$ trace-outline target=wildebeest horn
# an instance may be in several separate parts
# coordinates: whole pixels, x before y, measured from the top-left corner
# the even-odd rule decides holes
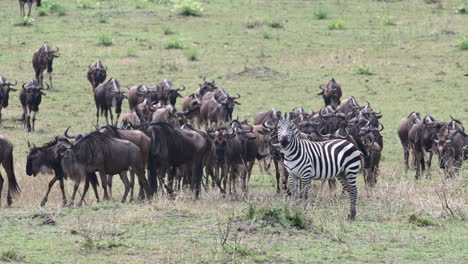
[[[373,112],[377,115],[380,115],[381,113],[381,111],[380,108],[378,112],[374,112],[376,111]]]
[[[59,52],[59,48],[57,47],[56,46],[56,51],[53,52],[56,52],[54,53]]]
[[[274,125],[270,125],[268,121],[269,121],[269,119],[265,119],[262,124],[262,126],[267,128],[270,129],[274,129],[275,126]]]
[[[89,70],[92,70],[92,66],[91,68],[92,64],[91,64],[88,66]]]
[[[381,129],[376,130],[380,132],[381,131],[383,131],[384,127],[384,126],[381,122],[377,122],[379,123],[379,126],[381,126]]]
[[[69,137],[68,132],[70,128],[70,125],[65,131],[64,133],[65,137],[69,138],[70,139],[75,139],[75,137],[70,136]]]
[[[97,132],[99,129],[99,127],[95,124],[93,124],[93,126]]]
[[[46,82],[47,88],[45,88],[41,87],[40,90],[49,90],[50,89],[50,85],[47,83]]]
[[[104,66],[104,68],[107,72],[108,67],[106,66]]]
[[[246,129],[242,129],[242,132],[245,133],[249,133],[253,131],[253,126],[249,124],[245,124],[249,127],[245,130]]]
[[[177,91],[184,91],[186,88],[183,84],[182,89],[180,88],[174,89]]]
[[[27,83],[28,82],[24,82],[22,86],[22,88],[26,90],[26,89],[30,89],[25,87],[25,86]]]
[[[31,144],[30,144],[29,140],[27,141],[28,147],[29,148],[31,148]]]
[[[234,99],[239,99],[241,97],[237,92],[237,97],[231,97]]]
[[[17,80],[15,80],[15,84],[13,84],[10,82],[8,82],[8,85],[11,86],[16,86],[17,84]],[[453,118],[452,119],[453,121]]]

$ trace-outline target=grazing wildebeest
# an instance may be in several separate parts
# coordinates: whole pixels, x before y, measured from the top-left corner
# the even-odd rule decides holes
[[[14,171],[13,154],[13,145],[11,141],[6,137],[0,134],[0,162],[4,169],[8,179],[8,184],[7,203],[10,207],[12,203],[12,198],[16,195],[21,191],[16,179]],[[0,206],[1,204],[1,199],[4,180],[0,172]]]
[[[88,66],[88,70],[87,77],[92,86],[93,89],[97,87],[97,86],[105,81],[107,76],[107,67],[103,66],[100,60],[98,59],[97,61]]]
[[[105,126],[98,129],[98,131],[107,135],[114,138],[120,139],[127,140],[139,147],[142,153],[143,159],[139,161],[142,163],[145,169],[148,161],[149,153],[151,144],[151,140],[146,134],[141,131],[137,130],[122,130],[112,126]],[[130,170],[131,177],[130,178],[130,201],[134,200],[133,199],[135,172],[132,170]],[[109,174],[108,181],[109,194],[112,199],[112,175]],[[143,199],[144,197],[143,187],[140,181],[140,189],[139,198]],[[125,185],[125,181],[123,178],[124,183]],[[105,186],[102,187],[105,189]]]
[[[157,174],[159,173],[159,179],[164,187],[165,186],[170,194],[172,191],[172,180],[174,176],[174,172],[173,168],[182,167],[186,169],[188,178],[190,180],[192,191],[193,189],[198,200],[201,189],[203,162],[204,157],[209,149],[205,138],[195,131],[178,128],[174,128],[165,123],[152,123],[140,126],[139,129],[151,138],[150,158],[148,166],[150,171],[149,177],[149,188],[151,197],[157,190],[158,178]],[[164,185],[164,177],[167,171],[170,173],[169,178],[169,186]]]
[[[405,173],[408,171],[409,167],[410,145],[409,144],[409,132],[414,124],[418,124],[422,122],[421,121],[420,113],[416,112],[413,112],[401,120],[398,125],[397,132],[404,150],[404,157]],[[413,164],[411,165],[415,165],[413,159]]]
[[[19,0],[20,10],[20,14],[22,17],[26,17],[24,8],[25,4],[28,4],[29,11],[27,16],[29,17],[31,13],[32,3],[33,5],[33,0]],[[41,6],[41,0],[36,0],[36,6],[39,7]]]
[[[450,129],[450,124],[446,124],[439,130],[434,139],[435,147],[439,157],[439,167],[444,170],[445,178],[452,178],[459,175],[459,171],[462,166],[464,158],[464,147],[468,145],[468,137],[462,129],[454,128],[456,129]]]
[[[433,140],[439,130],[443,124],[437,121],[429,115],[424,117],[423,122],[413,125],[410,130],[408,135],[410,148],[413,152],[416,162],[416,171],[415,178],[418,179],[420,178],[421,170],[425,171],[425,161],[427,166],[427,171],[426,178],[431,179],[431,174],[430,170],[432,158],[434,151],[433,147],[435,142]],[[429,155],[426,161],[425,157],[427,153]]]
[[[63,206],[67,205],[67,200],[64,188],[64,179],[71,178],[75,183],[75,188],[71,200],[73,205],[76,193],[78,189],[80,182],[75,179],[75,175],[69,175],[63,173],[60,161],[56,155],[56,150],[59,145],[63,144],[69,146],[73,143],[64,137],[55,137],[55,139],[45,144],[41,147],[31,146],[28,141],[29,151],[26,166],[26,174],[30,176],[35,176],[40,173],[54,173],[54,178],[49,182],[47,191],[40,205],[43,206],[47,203],[49,194],[56,181],[59,181],[62,197]],[[95,173],[87,173],[85,180],[84,178],[86,186],[90,182],[94,190],[97,201],[99,201],[99,195],[97,189],[97,179]]]
[[[112,78],[105,83],[98,86],[94,89],[94,96],[97,112],[96,111],[97,124],[99,127],[99,114],[104,115],[106,120],[106,124],[109,125],[108,118],[108,114],[110,113],[111,120],[111,124],[114,124],[113,120],[112,107],[113,105],[115,108],[115,112],[117,115],[116,122],[117,124],[121,111],[121,107],[123,99],[128,97],[121,91],[119,82],[116,79]]]
[[[340,99],[342,95],[342,93],[341,86],[336,82],[334,78],[332,78],[325,87],[319,86],[320,90],[321,88],[323,90],[317,95],[322,95],[323,101],[324,99],[325,106],[331,105],[334,109],[336,109],[340,103]]]
[[[49,76],[50,86],[53,90],[52,78],[53,64],[53,59],[60,57],[56,54],[59,50],[58,46],[55,51],[50,48],[47,44],[45,44],[33,54],[32,62],[35,73],[36,79],[43,88],[43,73],[46,69]]]
[[[45,90],[36,80],[33,80],[27,84],[23,82],[22,88],[20,92],[19,97],[23,110],[23,114],[22,116],[24,128],[26,128],[28,132],[34,132],[35,126],[36,115],[39,110],[39,106],[41,102],[43,95],[47,95],[42,91]],[[31,124],[31,118],[32,120],[32,127]]]
[[[81,137],[70,146],[64,145],[60,145],[56,151],[61,162],[61,166],[64,174],[73,175],[78,183],[89,173],[99,172],[102,185],[104,189],[104,199],[110,199],[107,191],[107,175],[119,174],[124,182],[125,191],[122,200],[124,203],[130,189],[129,183],[124,181],[127,179],[125,172],[131,169],[134,171],[146,195],[148,195],[148,185],[145,176],[145,170],[143,154],[139,147],[129,141],[111,137],[98,131],[94,131]],[[83,196],[84,196],[89,186],[85,186]]]
[[[1,77],[0,75],[0,127],[2,127],[2,112],[1,114],[2,108],[8,107],[9,101],[9,95],[10,91],[14,92],[18,90],[15,89],[10,87],[18,85],[16,79],[14,84],[10,83],[12,82],[7,82],[4,77]]]

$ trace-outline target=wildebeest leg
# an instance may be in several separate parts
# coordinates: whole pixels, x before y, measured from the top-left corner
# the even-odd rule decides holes
[[[54,90],[53,89],[52,76],[52,72],[50,72],[48,71],[49,78],[50,84],[50,89]]]
[[[3,187],[4,180],[0,172],[0,206],[1,204],[1,195]]]
[[[23,17],[24,17],[24,10],[23,12],[24,3],[20,0],[19,0],[20,8],[20,16]]]
[[[35,125],[36,115],[36,111],[32,111],[31,115],[32,117],[32,132],[36,131],[35,130]]]
[[[129,193],[130,189],[130,185],[129,180],[128,180],[126,171],[122,171],[119,175],[124,185],[125,190],[121,202],[124,203],[126,201],[128,193]]]
[[[203,172],[202,167],[202,162],[200,161],[196,161],[194,166],[194,170],[192,172],[192,178],[194,178],[195,182],[195,195],[196,199],[199,199],[201,190],[201,181]]]
[[[32,3],[32,1],[28,1],[28,5],[29,9],[28,16],[29,17],[31,13]]]
[[[48,189],[40,205],[44,207],[48,200],[48,196],[51,190],[51,189],[57,180],[59,180],[60,179],[56,176],[54,176],[54,178],[49,182]],[[64,190],[62,191],[63,197],[65,197],[65,195]],[[64,199],[64,205],[66,205],[66,199]],[[63,184],[63,180],[61,180],[62,185]]]
[[[134,188],[135,178],[135,174],[133,170],[134,169],[130,169],[130,179],[129,183],[130,191],[130,195],[129,202],[132,202],[134,197]],[[141,186],[140,189],[141,191]]]
[[[152,197],[157,191],[157,183],[158,185],[157,178],[157,169],[155,165],[152,160],[149,160],[148,164],[149,172],[148,178],[149,196]],[[141,182],[140,183],[141,185]]]
[[[104,192],[103,199],[106,200],[110,200],[110,199],[107,188],[108,187],[107,178],[107,174],[104,172],[99,171],[100,176],[101,180],[101,184]]]
[[[99,193],[98,194],[97,183],[97,177],[95,173],[91,174],[93,175],[89,175],[89,177],[94,177],[95,179],[95,181],[90,181],[95,194],[96,200],[98,202],[100,202]]]
[[[280,193],[281,189],[280,191],[280,176],[281,176],[278,164],[278,161],[275,160],[273,161],[274,163],[276,174],[277,191],[277,193]]]
[[[84,190],[83,188],[83,193],[80,200],[78,204],[79,207],[81,207],[87,192],[89,188],[89,178],[87,177],[85,181]]]
[[[111,175],[109,174],[108,173],[107,178],[108,191],[110,199],[113,200],[112,188],[112,184],[113,176],[115,175]]]
[[[63,205],[64,206],[66,206],[67,202],[64,188],[64,181],[65,180],[61,179],[60,178],[59,183],[62,195]],[[48,191],[49,193],[50,191],[50,187]],[[42,204],[41,202],[41,206],[43,206]],[[47,199],[46,200],[47,202]],[[45,206],[45,203],[44,204]]]
[[[107,107],[105,108],[103,108],[106,121],[106,124],[109,125],[108,118],[108,112],[109,112]]]
[[[407,146],[404,146],[404,160],[405,172],[406,174],[409,168],[409,150]]]
[[[418,151],[417,153],[415,150],[415,154],[414,152],[417,161],[416,164],[416,172],[415,176],[416,180],[418,180],[420,176],[421,171],[421,167],[423,167],[422,170],[424,170],[424,159],[423,154]]]
[[[74,188],[71,199],[70,204],[72,206],[74,206],[74,202],[76,194],[78,190],[80,183],[81,182],[75,182]]]
[[[109,108],[109,112],[111,119],[111,125],[114,125],[113,121],[113,117],[112,108]],[[106,121],[107,123],[107,118]],[[109,125],[108,122],[107,124]],[[107,117],[107,114],[106,115]]]
[[[426,179],[431,179],[432,177],[430,169],[431,169],[431,164],[433,156],[433,152],[431,150],[429,153],[429,156],[426,162],[427,168]]]
[[[98,104],[96,104],[96,110],[97,108],[96,113],[96,124],[99,128],[99,116],[100,108]]]

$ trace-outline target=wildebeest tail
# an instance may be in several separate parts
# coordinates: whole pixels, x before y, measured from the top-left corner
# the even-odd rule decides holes
[[[93,185],[96,184],[96,186],[99,186],[99,182],[98,182],[96,173],[94,172],[95,173],[91,173],[88,175],[90,183]]]
[[[40,7],[41,5],[41,0],[36,0],[36,6]]]
[[[11,190],[11,193],[13,197],[21,192],[21,190],[17,182],[16,177],[14,173],[13,157],[13,153],[12,152],[10,159],[7,161],[11,171],[11,173],[7,173],[8,175],[9,186],[9,190]]]

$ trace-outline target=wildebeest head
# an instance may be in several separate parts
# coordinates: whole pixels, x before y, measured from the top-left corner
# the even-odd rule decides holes
[[[35,80],[34,80],[32,81],[26,85],[26,83],[23,84],[22,87],[24,89],[26,96],[26,104],[31,108],[30,110],[35,112],[39,111],[39,106],[41,102],[43,94],[44,96],[46,95],[43,91],[43,90],[47,90],[40,86],[40,84]],[[49,85],[47,83],[47,89],[49,89]]]
[[[321,88],[323,90],[317,95],[322,95],[323,98],[326,106],[331,105],[335,110],[337,107],[340,103],[340,99],[342,95],[342,93],[341,86],[336,82],[334,78],[332,78],[325,87],[319,86],[320,90]]]
[[[235,133],[231,128],[229,133],[228,129],[224,128],[209,128],[207,132],[210,137],[212,141],[214,141],[215,146],[215,150],[216,160],[217,164],[224,164],[226,161],[226,157],[227,145],[228,141],[232,139],[237,135]]]
[[[220,102],[224,109],[226,114],[225,121],[229,121],[232,120],[232,115],[235,105],[240,105],[242,104],[237,101],[235,101],[241,97],[239,96],[241,95],[237,94],[237,97],[232,97],[228,95],[226,100],[224,100]]]
[[[168,90],[166,93],[167,98],[172,106],[175,106],[177,98],[183,96],[178,92],[180,91],[184,91],[186,89],[184,85],[183,88],[173,89]]]
[[[112,104],[115,108],[115,112],[119,115],[121,112],[121,108],[122,102],[124,98],[128,98],[125,93],[120,90],[120,86],[119,82],[116,79],[112,78],[106,83],[106,85],[109,93],[111,97],[112,103]]]
[[[89,66],[88,77],[92,83],[93,84],[93,88],[95,88],[100,84],[104,82],[107,76],[107,67],[103,66],[100,60],[99,59],[94,63],[90,65]]]
[[[56,50],[52,50],[47,44],[45,44],[41,47],[40,52],[40,56],[44,58],[47,63],[47,70],[48,72],[52,72],[53,59],[56,58],[60,57],[59,56],[57,53],[59,52],[59,48],[57,47],[56,46]]]
[[[18,85],[16,79],[14,84],[10,83],[12,82],[7,82],[4,77],[0,77],[0,102],[1,106],[5,108],[8,106],[9,100],[9,93],[10,91],[14,92],[18,90],[15,89],[10,87]]]
[[[33,143],[32,147],[28,141],[29,150],[27,158],[26,169],[26,175],[35,177],[39,172],[49,173],[51,169],[60,170],[60,161],[56,159],[55,152],[55,148],[62,144],[67,145],[71,145],[71,142],[65,138],[61,137],[55,137],[55,139],[41,147],[36,147]]]
[[[202,97],[208,92],[212,91],[218,88],[216,87],[214,79],[212,82],[206,81],[204,78],[204,82],[201,84],[199,84],[200,88],[199,89],[199,96]]]

